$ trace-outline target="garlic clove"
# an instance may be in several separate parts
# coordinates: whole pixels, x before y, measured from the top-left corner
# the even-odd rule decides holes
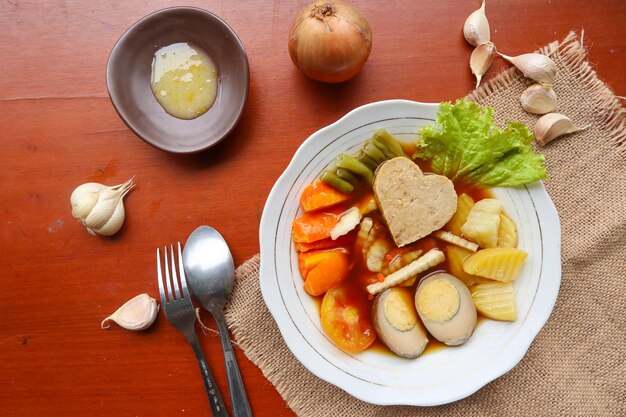
[[[484,44],[490,41],[490,27],[485,12],[485,0],[483,0],[481,7],[469,15],[464,24],[463,31],[464,36],[467,42],[476,47],[482,44]]]
[[[137,331],[146,329],[154,323],[159,309],[156,299],[152,298],[147,294],[141,294],[128,301],[112,314],[101,322],[101,329],[107,329],[111,326],[106,322],[113,321],[125,329]]]
[[[513,57],[498,53],[501,57],[509,62],[522,72],[524,76],[538,82],[550,85],[554,85],[557,68],[556,63],[548,57],[542,54],[536,53],[528,53]]]
[[[79,186],[73,191],[70,197],[70,201],[72,208],[72,213],[75,218],[86,218],[96,204],[100,193],[106,186],[96,183],[90,182],[92,183],[86,183]]]
[[[470,68],[476,79],[476,88],[478,87],[483,76],[489,68],[496,54],[496,49],[494,44],[490,42],[483,44],[476,47],[472,53],[470,59]]]
[[[120,193],[116,190],[105,188],[100,194],[95,206],[89,214],[84,220],[85,226],[95,231],[105,225],[112,216],[116,208],[119,204],[121,200],[120,197]]]
[[[557,113],[548,113],[539,118],[536,122],[533,131],[536,141],[542,145],[545,145],[557,137],[586,129],[577,126],[565,115]]]
[[[120,200],[115,207],[113,214],[102,226],[96,229],[93,229],[93,232],[103,236],[110,236],[118,232],[121,228],[124,222],[125,216],[125,210],[123,205]]]
[[[541,84],[533,84],[522,93],[520,100],[522,107],[527,112],[540,115],[553,112],[557,109],[557,97],[555,92],[550,86]]]
[[[108,186],[96,183],[89,183],[83,184],[76,188],[71,195],[70,200],[72,207],[72,215],[80,221],[91,235],[98,234],[109,236],[120,230],[124,221],[125,215],[123,204],[123,199],[126,195],[134,186],[132,178],[124,183],[113,186]]]

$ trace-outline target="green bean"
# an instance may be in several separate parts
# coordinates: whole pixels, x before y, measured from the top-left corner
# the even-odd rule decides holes
[[[359,178],[357,177],[349,171],[343,168],[338,168],[336,171],[336,175],[343,180],[348,182],[352,185],[354,186],[358,185],[359,181]]]
[[[325,170],[321,176],[321,180],[332,186],[334,188],[342,192],[346,193],[350,193],[354,190],[354,186],[348,182],[338,177],[333,171],[329,170]]]
[[[374,134],[373,138],[386,145],[387,148],[397,156],[406,156],[402,148],[397,140],[390,134],[384,129],[378,129]]]
[[[335,165],[339,168],[343,168],[355,174],[359,175],[363,177],[370,183],[372,182],[373,178],[373,172],[364,164],[351,155],[345,154],[341,154],[337,157]]]
[[[375,171],[378,165],[378,163],[362,151],[361,151],[357,154],[356,158],[365,165],[373,171]]]
[[[372,143],[385,155],[386,159],[391,159],[395,157],[397,156],[389,149],[388,149],[386,145],[375,138],[372,138]]]
[[[376,161],[377,165],[383,162],[384,160],[388,159],[383,152],[376,147],[372,141],[366,141],[365,146],[364,145],[363,150],[367,156]]]

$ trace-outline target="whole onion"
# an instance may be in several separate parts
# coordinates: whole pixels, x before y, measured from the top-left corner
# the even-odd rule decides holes
[[[291,29],[289,39],[289,51],[292,61],[306,76],[319,81],[331,83],[339,83],[350,79],[356,75],[368,59],[372,44],[372,34],[371,29],[367,21],[359,11],[352,5],[343,1],[327,0],[312,3],[304,7],[296,17]]]

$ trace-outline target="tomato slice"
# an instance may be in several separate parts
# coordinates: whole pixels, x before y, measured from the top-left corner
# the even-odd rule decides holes
[[[327,291],[323,299],[321,309],[321,323],[324,330],[336,346],[347,352],[354,353],[367,349],[376,339],[376,334],[370,318],[370,309],[367,298],[367,294],[345,286],[340,285]]]

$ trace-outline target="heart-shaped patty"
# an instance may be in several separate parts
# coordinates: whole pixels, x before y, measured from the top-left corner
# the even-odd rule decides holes
[[[420,168],[410,159],[403,157],[396,157],[380,165],[376,173],[373,184],[374,192],[381,212],[386,221],[393,238],[398,247],[406,245],[416,241],[443,227],[454,214],[457,208],[457,196],[453,184],[447,177],[433,174],[424,175]]]

